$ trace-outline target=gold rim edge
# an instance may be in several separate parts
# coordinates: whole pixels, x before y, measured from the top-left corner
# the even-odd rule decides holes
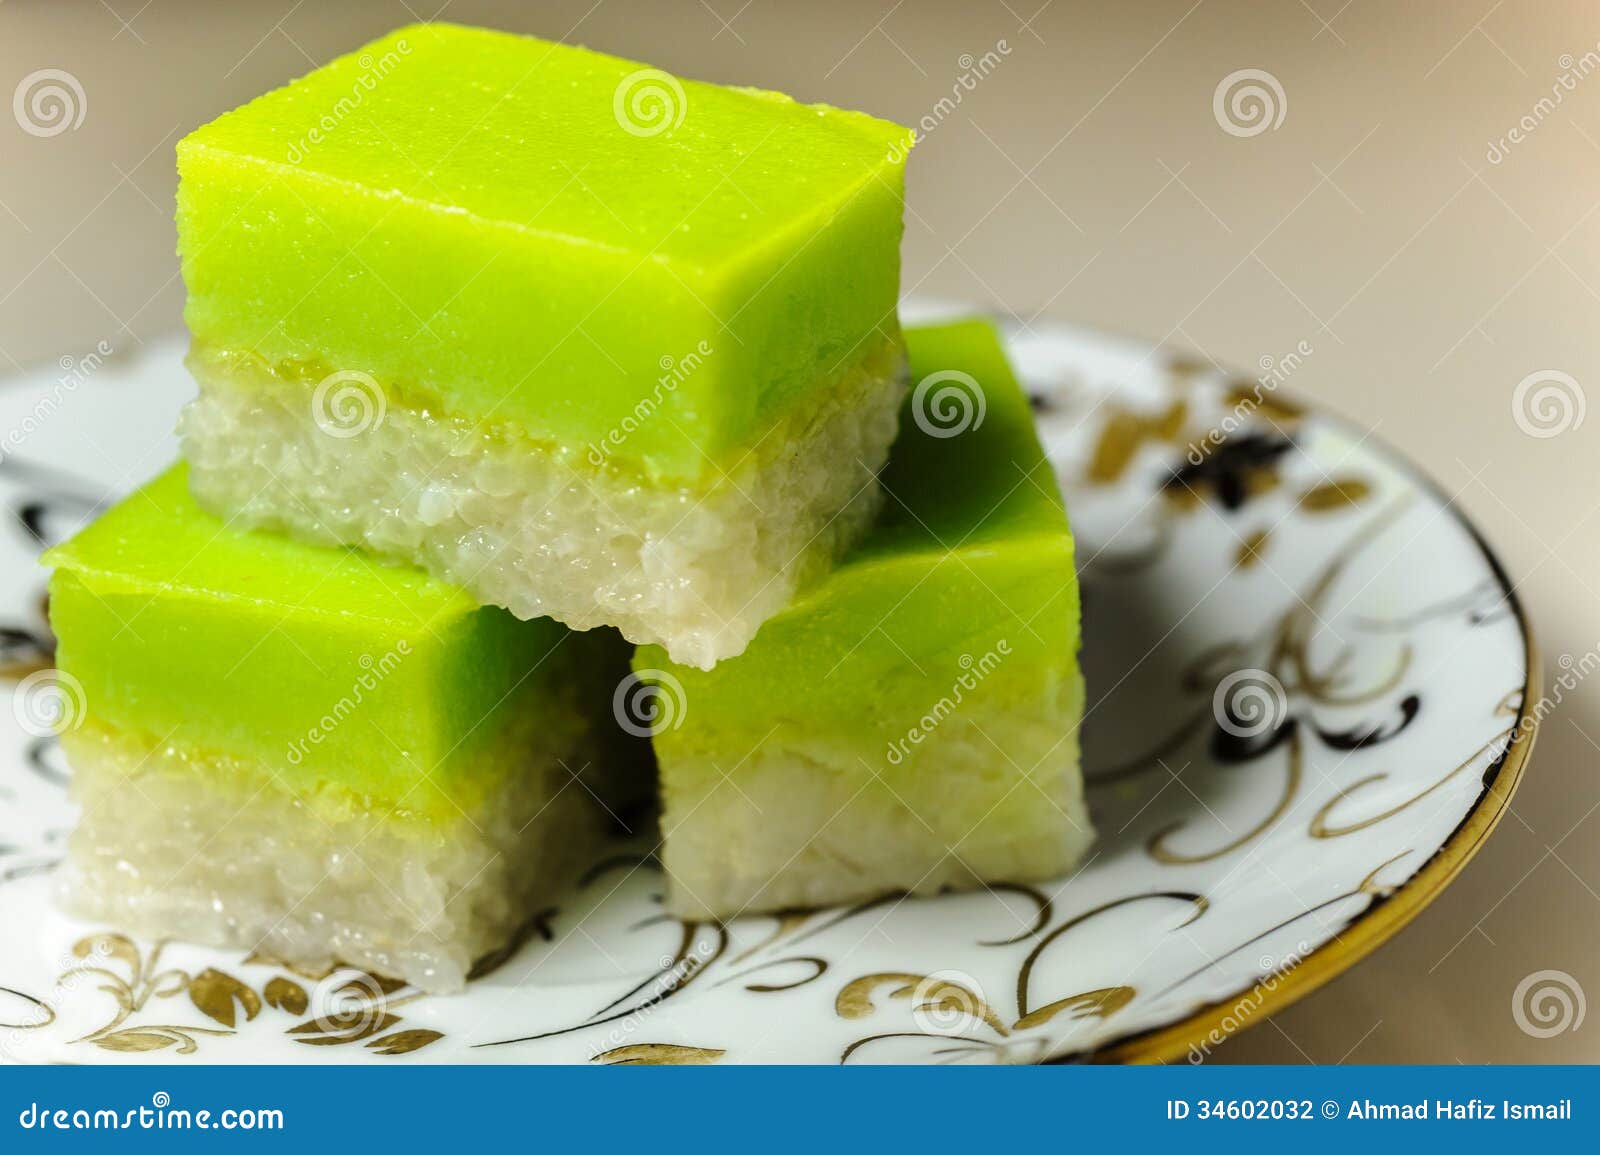
[[[1536,642],[1531,624],[1502,563],[1473,523],[1457,509],[1454,516],[1474,540],[1500,586],[1522,634],[1526,674],[1511,743],[1484,775],[1488,783],[1449,837],[1417,872],[1388,896],[1356,916],[1333,938],[1309,954],[1292,971],[1268,976],[1231,996],[1205,1005],[1175,1023],[1134,1034],[1091,1051],[1061,1052],[1041,1060],[1047,1063],[1080,1061],[1099,1064],[1166,1064],[1202,1047],[1211,1049],[1308,996],[1368,957],[1413,921],[1476,855],[1503,817],[1522,778],[1534,744],[1539,722],[1534,710],[1542,685]],[[1420,488],[1434,491],[1434,483],[1402,454],[1385,445],[1388,455],[1408,470]],[[1237,1015],[1237,1008],[1248,1001],[1252,1006],[1249,1016]]]
[[[1522,777],[1534,740],[1537,725],[1520,732],[1503,757],[1493,782],[1453,834],[1426,865],[1384,902],[1352,920],[1341,932],[1341,941],[1331,941],[1312,953],[1290,973],[1257,984],[1224,1001],[1210,1004],[1178,1023],[1128,1038],[1082,1057],[1094,1063],[1169,1063],[1201,1045],[1215,1047],[1214,1035],[1225,1041],[1307,996],[1356,965],[1412,922],[1472,859],[1500,822]],[[1254,1007],[1248,1018],[1235,1018],[1235,1008],[1248,1000]],[[1528,680],[1527,694],[1536,698],[1537,673]],[[1230,1017],[1237,1021],[1233,1029],[1223,1029]],[[1529,657],[1535,656],[1530,639]]]

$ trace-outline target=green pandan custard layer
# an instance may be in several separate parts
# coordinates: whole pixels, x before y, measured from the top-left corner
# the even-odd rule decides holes
[[[1057,484],[1035,433],[1031,411],[990,324],[968,321],[907,331],[914,385],[883,480],[888,496],[879,523],[833,572],[764,625],[745,653],[704,672],[673,664],[655,647],[642,647],[635,656],[635,670],[665,670],[682,684],[684,699],[681,725],[656,734],[655,743],[667,772],[670,807],[671,760],[715,757],[729,770],[744,751],[761,742],[834,745],[849,766],[862,756],[889,780],[918,774],[924,716],[996,703],[1037,716],[1055,713],[1078,669],[1079,611],[1071,538]]]
[[[757,442],[770,424],[847,371],[871,341],[894,335],[907,130],[860,113],[798,103],[781,94],[681,80],[635,62],[526,37],[435,23],[404,28],[207,124],[179,144],[178,226],[190,330],[205,347],[256,354],[273,364],[362,371],[453,416],[511,421],[549,444],[587,447],[636,422],[641,401],[662,413],[632,430],[613,458],[652,477],[684,482],[715,475],[727,456]]]
[[[56,569],[49,592],[60,667],[82,684],[87,723],[188,749],[200,763],[234,760],[282,773],[311,788],[336,788],[418,810],[463,804],[491,784],[481,780],[509,763],[486,757],[516,719],[522,742],[542,731],[527,719],[551,718],[550,739],[569,747],[573,729],[557,717],[576,708],[570,688],[597,666],[616,659],[620,640],[606,630],[579,636],[548,620],[519,621],[500,609],[478,607],[465,594],[414,569],[386,565],[352,550],[316,547],[232,528],[198,508],[188,491],[185,467],[176,466],[111,509],[83,532],[44,556]]]

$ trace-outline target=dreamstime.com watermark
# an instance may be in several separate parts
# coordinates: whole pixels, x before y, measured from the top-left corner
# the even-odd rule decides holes
[[[659,970],[643,993],[645,998],[641,1005],[615,1022],[606,1036],[602,1051],[612,1050],[625,1045],[664,1003],[665,999],[686,984],[701,969],[713,960],[715,953],[715,943],[708,939],[697,943],[680,957],[664,955],[659,959]]]
[[[964,972],[942,969],[922,977],[910,992],[911,1018],[918,1030],[926,1034],[954,1037],[964,1035],[975,1026],[984,1022],[987,1005],[982,988],[974,977]]]
[[[669,672],[656,669],[633,671],[619,683],[613,694],[613,713],[618,725],[627,733],[635,737],[648,737],[666,730],[676,730],[683,724],[687,704],[684,688],[679,680]]]
[[[56,1108],[33,1101],[19,1112],[18,1125],[25,1131],[95,1131],[264,1130],[281,1131],[286,1127],[283,1109],[255,1107],[193,1110],[171,1107],[171,1097],[166,1091],[156,1091],[148,1104],[122,1110],[107,1108]]]
[[[288,746],[286,756],[291,765],[299,765],[314,747],[320,746],[352,715],[358,710],[368,694],[374,691],[400,664],[403,659],[413,651],[407,639],[400,639],[392,649],[375,659],[369,654],[362,654],[358,661],[361,671],[346,694],[339,699],[328,712],[322,715],[303,737],[294,739]]]
[[[1563,54],[1557,62],[1561,72],[1551,84],[1550,95],[1541,97],[1500,139],[1489,141],[1485,156],[1489,164],[1497,166],[1503,163],[1514,148],[1528,139],[1564,102],[1566,95],[1576,90],[1578,84],[1600,69],[1600,43],[1576,59],[1571,53]]]
[[[986,416],[986,397],[980,385],[971,375],[959,370],[947,369],[933,372],[921,379],[913,391],[911,402],[912,417],[918,428],[926,435],[941,439],[953,438],[968,430],[980,428]]]
[[[1277,358],[1265,353],[1258,362],[1261,371],[1248,394],[1240,395],[1228,413],[1200,439],[1189,444],[1186,457],[1191,465],[1198,466],[1215,450],[1225,444],[1229,437],[1246,423],[1252,414],[1264,404],[1267,397],[1292,376],[1315,351],[1310,341],[1302,340],[1291,350]]]
[[[975,91],[979,84],[996,70],[1012,52],[1007,39],[998,39],[993,48],[976,57],[970,53],[963,53],[956,59],[959,71],[948,94],[942,96],[916,123],[916,133],[913,138],[895,143],[887,154],[888,162],[896,164],[903,162],[914,144],[924,139],[938,129],[962,104],[967,94]]]
[[[351,973],[341,968],[324,977],[314,986],[307,999],[307,1012],[319,1032],[348,1039],[362,1039],[383,1029],[387,1004],[387,995],[375,976],[364,972]]]
[[[343,96],[287,150],[286,159],[290,164],[299,165],[312,150],[331,134],[348,115],[363,104],[367,94],[371,93],[412,51],[410,44],[403,38],[396,41],[394,47],[378,58],[369,53],[362,53],[356,61],[363,71],[352,84],[349,93]]]
[[[1193,1066],[1205,1061],[1216,1047],[1245,1027],[1262,1008],[1267,1000],[1311,952],[1309,944],[1301,941],[1290,951],[1281,957],[1265,954],[1258,959],[1258,967],[1263,976],[1248,992],[1233,1004],[1218,1023],[1210,1029],[1204,1038],[1190,1046],[1186,1059]]]
[[[1586,1014],[1586,1001],[1583,989],[1575,977],[1564,971],[1549,969],[1531,973],[1522,979],[1513,992],[1511,1003],[1513,1020],[1524,1033],[1534,1038],[1545,1039],[1580,1029]]]
[[[100,340],[91,352],[82,357],[62,356],[58,363],[62,372],[56,379],[50,391],[40,398],[16,426],[6,431],[0,442],[0,459],[20,448],[28,439],[54,417],[73,393],[92,377],[114,350],[106,340]]]
[[[1600,669],[1600,642],[1576,658],[1570,653],[1564,653],[1556,660],[1561,672],[1550,680],[1549,688],[1531,707],[1523,711],[1517,726],[1520,736],[1527,737],[1596,671]]]
[[[1533,372],[1520,381],[1513,391],[1511,403],[1512,416],[1519,429],[1528,436],[1540,439],[1549,439],[1580,428],[1586,415],[1586,395],[1581,385],[1570,374],[1557,370],[1547,369]]]
[[[87,113],[87,97],[82,84],[73,74],[61,69],[47,68],[31,72],[18,83],[13,96],[13,112],[16,123],[27,134],[42,138],[54,137],[82,126]]]
[[[948,693],[942,697],[906,731],[905,735],[890,742],[886,749],[886,759],[890,765],[898,766],[910,755],[913,748],[920,745],[939,728],[946,719],[957,710],[968,694],[975,690],[1012,652],[1008,640],[1003,638],[976,660],[969,654],[962,654],[958,661],[961,672],[952,684]]]
[[[67,671],[52,668],[31,672],[19,682],[12,696],[12,709],[15,720],[23,732],[33,737],[47,737],[80,727],[84,720],[87,706],[85,689],[78,679]]]
[[[1248,68],[1234,71],[1223,78],[1215,88],[1213,98],[1213,113],[1218,126],[1229,135],[1242,138],[1257,136],[1282,126],[1287,113],[1287,97],[1281,82],[1271,73],[1260,69]]]
[[[1213,716],[1222,730],[1236,738],[1253,738],[1273,731],[1282,725],[1288,714],[1287,695],[1280,681],[1268,671],[1249,668],[1230,673],[1218,683],[1213,696]]]
[[[357,370],[341,370],[328,375],[319,383],[312,396],[311,406],[313,421],[324,434],[339,439],[351,439],[381,426],[387,413],[387,398],[380,385],[370,374]]]
[[[662,371],[650,396],[641,398],[623,418],[596,443],[590,444],[587,455],[590,464],[596,467],[604,465],[614,451],[622,446],[630,436],[656,413],[666,396],[673,393],[713,355],[714,347],[703,338],[690,353],[676,358],[666,354],[657,362]]]
[[[96,969],[104,965],[112,955],[110,939],[101,936],[81,955],[72,950],[55,958],[53,972],[61,976],[56,985],[55,1005],[60,1005],[64,996],[70,995],[86,986],[100,981]],[[55,1010],[50,1006],[41,1003],[36,1005],[33,1020],[10,1024],[4,1035],[0,1037],[0,1059],[16,1059],[29,1036],[35,1031],[51,1025],[55,1018]]]
[[[613,114],[618,125],[631,136],[649,138],[671,132],[681,125],[687,112],[687,98],[681,82],[671,74],[659,69],[645,68],[631,73],[620,81],[613,94]]]

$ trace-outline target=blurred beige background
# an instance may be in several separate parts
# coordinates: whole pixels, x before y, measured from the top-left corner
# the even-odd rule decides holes
[[[1430,470],[1497,546],[1533,615],[1548,668],[1600,646],[1600,414],[1555,438],[1533,439],[1512,420],[1512,391],[1528,374],[1555,369],[1600,390],[1600,54],[1600,6],[1575,1],[1195,0],[1141,3],[708,0],[503,3],[429,0],[198,2],[179,0],[0,0],[0,96],[41,68],[66,69],[82,82],[87,106],[80,127],[43,139],[0,116],[0,372],[106,341],[123,348],[181,324],[172,217],[174,142],[217,113],[403,22],[440,17],[566,38],[708,80],[753,83],[918,124],[950,90],[971,56],[1002,59],[916,151],[905,254],[908,288],[1140,334],[1243,368],[1307,341],[1312,347],[1293,389],[1376,429]],[[1600,998],[1600,687],[1588,684],[1548,718],[1513,813],[1461,878],[1408,931],[1335,983],[1221,1049],[1216,1061],[1600,1061],[1600,1009],[1579,1029],[1546,1040],[1525,1036],[1511,1019],[1512,990],[1530,971],[1559,968]],[[1269,71],[1284,90],[1283,123],[1251,137],[1226,134],[1212,112],[1218,82],[1240,68]],[[1528,117],[1522,141],[1496,144]]]

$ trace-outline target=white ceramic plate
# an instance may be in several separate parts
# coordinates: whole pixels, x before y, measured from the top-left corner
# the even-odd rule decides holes
[[[404,1062],[929,1062],[1192,1058],[1351,965],[1414,915],[1472,854],[1506,805],[1532,740],[1531,640],[1505,576],[1469,524],[1412,468],[1360,432],[1286,401],[1277,385],[1297,367],[1294,355],[1242,381],[1142,345],[1057,326],[1008,324],[1012,353],[1031,392],[1079,534],[1090,701],[1083,746],[1100,843],[1079,873],[1049,884],[713,924],[681,924],[662,915],[651,842],[618,846],[530,943],[459,997],[430,997],[347,970],[311,977],[232,952],[142,941],[67,918],[51,905],[52,870],[73,820],[66,765],[38,728],[0,708],[0,1057],[29,1061]],[[0,389],[0,505],[0,645],[16,678],[49,661],[37,551],[173,457],[172,421],[190,390],[175,337],[126,358],[64,360]]]

